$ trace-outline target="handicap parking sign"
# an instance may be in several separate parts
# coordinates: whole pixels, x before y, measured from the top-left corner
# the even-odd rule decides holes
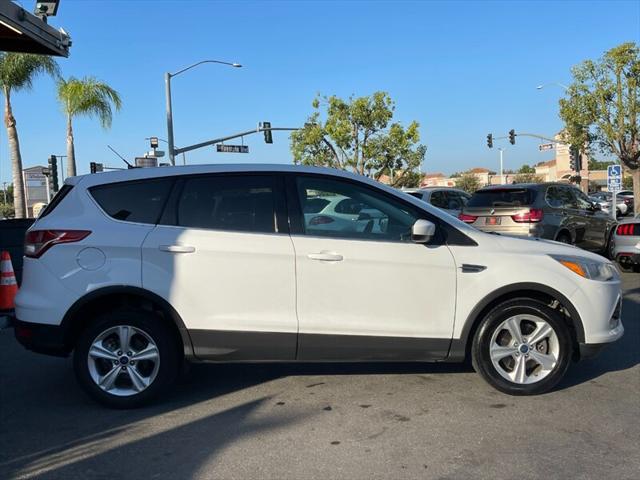
[[[622,170],[621,165],[609,165],[607,171],[607,180],[608,190],[611,192],[616,192],[622,190]]]

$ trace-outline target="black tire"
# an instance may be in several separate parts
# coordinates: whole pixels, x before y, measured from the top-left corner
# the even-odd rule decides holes
[[[556,241],[558,242],[567,244],[572,245],[573,243],[570,234],[566,232],[562,232],[557,236]]]
[[[533,395],[545,393],[555,387],[565,374],[572,358],[573,344],[571,334],[567,325],[558,313],[543,303],[529,298],[518,298],[501,303],[490,311],[481,322],[474,336],[472,346],[471,355],[473,367],[488,383],[501,392],[512,395]],[[519,384],[506,379],[495,368],[490,357],[490,344],[492,335],[504,321],[517,314],[527,314],[535,316],[547,322],[554,330],[558,339],[559,352],[557,362],[546,377],[534,383],[528,384]]]
[[[81,386],[92,398],[106,406],[119,409],[135,408],[146,404],[156,397],[166,388],[174,382],[182,364],[182,356],[171,330],[164,324],[160,318],[151,312],[140,310],[117,310],[97,317],[80,335],[75,347],[73,359],[74,368],[78,382]],[[127,396],[119,396],[106,392],[95,383],[91,375],[88,358],[89,350],[96,339],[109,328],[121,325],[133,327],[144,332],[155,344],[158,351],[159,363],[155,377],[147,387],[138,393]]]

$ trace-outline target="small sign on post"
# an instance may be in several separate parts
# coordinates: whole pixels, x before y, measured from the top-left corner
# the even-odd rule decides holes
[[[612,217],[616,220],[617,206],[617,201],[616,197],[618,192],[622,190],[622,169],[621,165],[609,165],[607,168],[607,185],[608,189],[612,194],[612,202],[611,209]]]
[[[222,153],[249,153],[249,147],[244,145],[235,145],[217,144],[216,147],[217,152]]]
[[[539,147],[539,151],[543,151],[552,150],[555,148],[555,144],[553,143],[547,143],[545,144],[540,144]]]
[[[608,190],[613,193],[617,192],[622,190],[622,170],[621,165],[609,165],[607,168],[607,182]]]

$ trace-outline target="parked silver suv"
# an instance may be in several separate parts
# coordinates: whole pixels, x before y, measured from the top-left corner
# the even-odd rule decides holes
[[[458,218],[484,231],[520,236],[538,237],[575,245],[588,250],[607,252],[616,222],[608,215],[602,211],[597,203],[590,200],[582,191],[571,185],[559,183],[544,183],[540,184],[525,184],[505,185],[486,187],[476,191]]]

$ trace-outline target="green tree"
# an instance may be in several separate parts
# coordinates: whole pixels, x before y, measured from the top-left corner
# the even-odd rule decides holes
[[[480,182],[477,176],[471,173],[467,172],[457,177],[456,183],[456,187],[461,189],[468,193],[472,194],[481,187]]]
[[[121,100],[118,92],[105,83],[91,77],[86,77],[79,79],[72,77],[67,80],[62,79],[58,80],[58,97],[67,118],[67,176],[76,176],[76,168],[74,140],[72,121],[74,117],[82,115],[98,118],[103,128],[107,129],[111,126],[114,107],[117,112],[121,107]]]
[[[513,182],[517,184],[524,183],[542,183],[544,178],[534,173],[527,172],[525,173],[517,173],[514,178]]]
[[[420,180],[420,168],[426,153],[426,147],[420,144],[419,124],[415,121],[405,128],[396,122],[392,122],[395,104],[386,92],[376,92],[372,95],[344,100],[335,96],[315,98],[312,104],[314,110],[304,127],[291,135],[291,150],[296,164],[324,166],[347,170],[379,180],[385,174],[390,180],[390,184],[395,187],[418,185]],[[321,108],[327,109],[321,113]]]
[[[615,164],[615,162],[609,161],[599,161],[592,158],[590,158],[588,164],[589,171],[590,170],[607,170],[607,166]]]
[[[608,51],[598,61],[588,60],[573,68],[574,81],[569,87],[566,97],[560,100],[560,115],[566,125],[566,137],[570,144],[584,146],[587,150],[596,149],[606,154],[616,156],[620,162],[632,175],[636,212],[640,212],[640,127],[639,123],[640,93],[640,51],[636,43],[624,43]]]
[[[535,174],[535,168],[525,164],[521,166],[517,173],[520,174]]]
[[[6,53],[0,52],[0,85],[5,98],[4,120],[6,128],[12,164],[15,218],[26,218],[26,210],[22,169],[22,162],[19,139],[11,101],[11,95],[14,91],[29,90],[32,86],[34,78],[39,74],[44,73],[54,76],[58,76],[58,67],[55,61],[49,57],[37,55],[14,53]]]

